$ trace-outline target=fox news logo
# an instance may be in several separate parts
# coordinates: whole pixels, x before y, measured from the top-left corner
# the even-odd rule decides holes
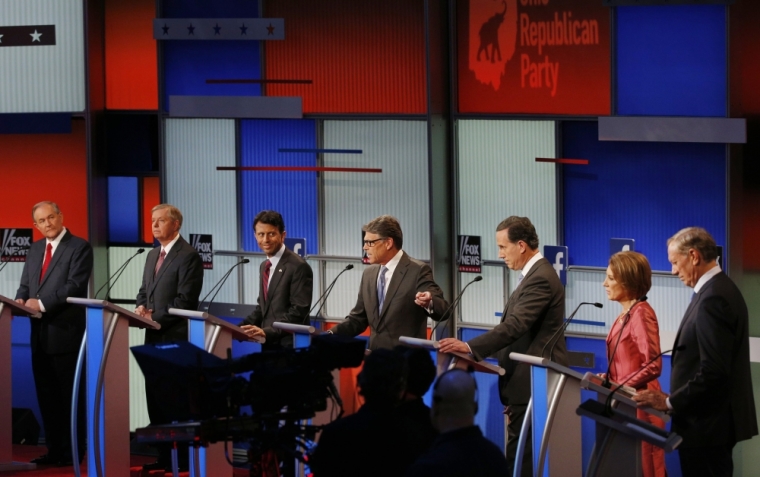
[[[213,269],[213,256],[212,235],[208,234],[190,234],[190,243],[196,250],[199,254],[202,260],[204,269]]]
[[[481,240],[481,236],[475,236],[459,235],[459,242],[458,267],[460,272],[475,273],[481,273],[481,249],[480,251]]]
[[[5,262],[25,262],[27,254],[32,242],[33,232],[31,228],[27,229],[17,229],[2,229],[2,247],[0,255],[0,261]]]

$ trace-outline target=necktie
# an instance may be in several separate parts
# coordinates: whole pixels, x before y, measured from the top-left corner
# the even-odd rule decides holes
[[[46,251],[41,271],[40,276],[40,282],[42,281],[48,268],[50,262],[52,258],[52,243],[47,243]]]
[[[268,259],[265,264],[264,272],[262,278],[262,282],[264,299],[267,300],[268,298],[268,291],[270,272],[272,264]]]
[[[166,253],[164,249],[162,249],[158,258],[154,272],[154,279],[157,274],[163,263],[166,255]]]
[[[385,275],[388,270],[386,266],[381,266],[379,274],[377,293],[378,297],[378,313],[380,314],[382,313],[385,295],[385,290],[386,280]]]

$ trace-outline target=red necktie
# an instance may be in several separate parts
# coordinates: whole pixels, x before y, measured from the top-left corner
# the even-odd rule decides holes
[[[155,278],[164,261],[166,254],[165,250],[162,249],[158,258],[154,272],[154,278]]]
[[[46,248],[46,252],[43,263],[40,275],[40,281],[41,283],[48,268],[50,262],[52,258],[52,243],[48,243]]]
[[[272,264],[271,261],[267,260],[265,266],[263,276],[263,291],[264,299],[267,300],[268,298],[268,291],[270,272]]]

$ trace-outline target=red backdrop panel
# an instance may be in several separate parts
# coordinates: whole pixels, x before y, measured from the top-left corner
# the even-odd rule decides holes
[[[760,36],[757,32],[757,26],[760,21],[760,2],[752,0],[740,0],[729,7],[730,24],[730,65],[731,117],[737,117],[760,114],[760,89],[758,85],[760,81]]]
[[[160,181],[158,177],[143,177],[142,202],[142,236],[145,243],[153,244],[154,240],[152,229],[152,208],[161,203],[160,194]]]
[[[152,22],[155,17],[155,0],[106,0],[105,39],[106,69],[106,108],[111,109],[134,110],[154,110],[158,108],[157,63],[156,42],[153,38]]]
[[[83,120],[75,119],[72,123],[72,132],[68,134],[28,135],[0,135],[0,161],[3,165],[2,184],[3,196],[7,199],[0,202],[0,228],[15,227],[30,228],[33,223],[31,211],[33,205],[44,200],[56,201],[64,215],[64,225],[74,234],[80,237],[88,238],[87,168],[85,126]],[[34,228],[34,240],[42,239],[42,235]]]
[[[458,81],[459,111],[465,113],[517,113],[591,115],[608,115],[610,110],[610,9],[599,2],[580,0],[459,0],[457,4]]]
[[[304,113],[401,113],[422,114],[426,112],[424,16],[423,2],[419,0],[337,0],[327,3],[310,0],[270,0],[265,3],[265,17],[285,19],[285,41],[265,41],[266,61],[266,79],[308,79],[314,82],[310,85],[271,84],[266,86],[267,96],[302,96]]]

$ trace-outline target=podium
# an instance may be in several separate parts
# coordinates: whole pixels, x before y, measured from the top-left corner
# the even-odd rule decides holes
[[[13,316],[27,316],[33,319],[39,319],[42,314],[0,294],[0,471],[32,470],[36,468],[35,464],[20,462],[13,462],[12,457],[12,357],[11,326]]]
[[[104,300],[69,297],[66,302],[86,307],[86,406],[88,419],[87,434],[88,443],[87,450],[88,471],[94,476],[123,477],[130,476],[129,433],[129,354],[128,327],[152,329],[161,329],[159,324]],[[72,403],[74,410],[77,403]]]
[[[471,369],[475,371],[502,376],[505,374],[505,370],[499,366],[493,365],[484,361],[476,361],[473,357],[466,354],[457,352],[443,353],[438,352],[449,359],[449,361],[444,367],[448,370],[457,368],[467,370]],[[432,351],[439,351],[440,345],[438,341],[403,336],[399,338],[399,343],[409,346],[423,348]]]
[[[323,332],[316,330],[315,327],[307,325],[302,325],[280,322],[275,322],[272,326],[273,328],[292,333],[293,335],[293,347],[297,349],[300,348],[305,348],[311,345],[311,336],[320,334]]]
[[[630,398],[636,392],[625,387],[618,389],[618,384],[612,383],[610,389],[602,385],[602,379],[592,373],[586,373],[581,382],[581,388],[597,392],[597,400],[588,400],[577,408],[576,413],[580,416],[588,417],[596,422],[596,438],[586,475],[591,476],[615,475],[621,477],[638,477],[642,476],[641,457],[641,440],[645,441],[662,448],[669,453],[681,444],[681,437],[674,433],[670,433],[637,418],[637,403]],[[667,423],[670,419],[668,415],[648,407],[639,408],[661,419]],[[608,398],[614,393],[613,399]]]
[[[514,471],[515,476],[519,477],[529,429],[533,429],[531,439],[534,475],[541,477],[560,475],[582,475],[581,420],[575,412],[580,403],[580,384],[584,376],[571,369],[544,358],[512,352],[509,356],[512,360],[531,366],[531,396],[519,438]]]
[[[240,341],[255,341],[262,344],[266,339],[251,339],[239,327],[206,312],[169,308],[169,314],[188,319],[188,341],[210,353],[222,358],[226,358],[226,350],[231,348],[233,339]],[[190,467],[190,477],[203,477],[221,475],[231,476],[233,470],[227,461],[224,452],[224,442],[211,444],[206,448],[193,447],[193,463]]]

